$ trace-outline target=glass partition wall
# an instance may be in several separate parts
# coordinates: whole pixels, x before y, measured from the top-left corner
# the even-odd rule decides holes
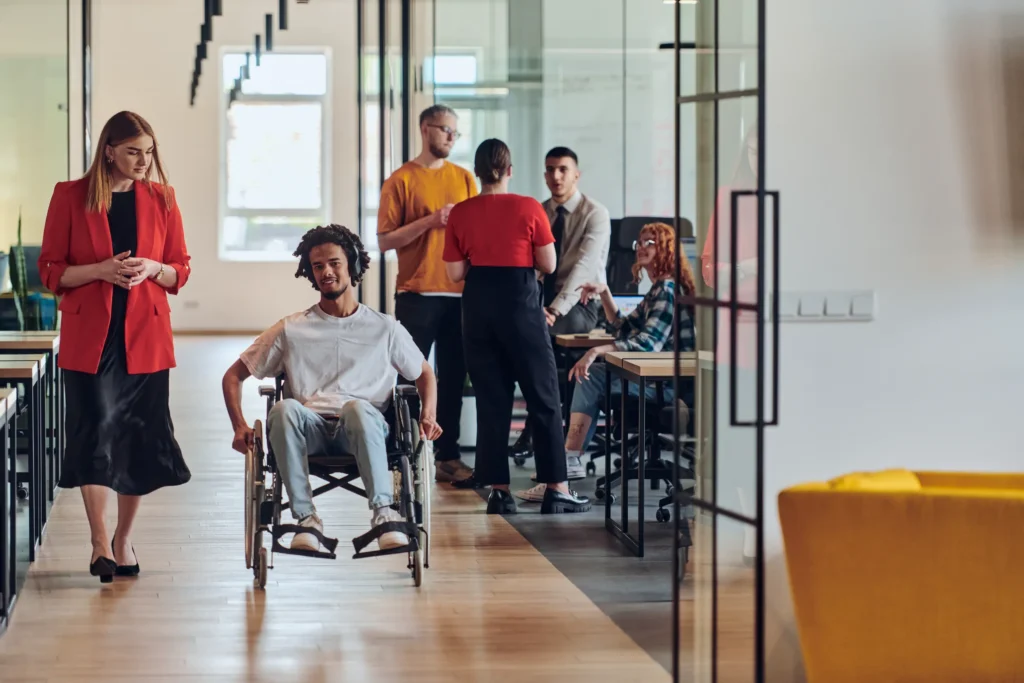
[[[512,191],[546,200],[543,163],[547,149],[566,145],[578,153],[582,191],[607,207],[613,220],[640,216],[674,225],[698,291],[683,301],[695,323],[699,354],[675,349],[675,388],[693,387],[694,399],[676,414],[673,462],[679,467],[684,489],[675,494],[670,524],[651,522],[672,547],[671,622],[672,669],[675,681],[760,681],[763,676],[763,573],[761,556],[763,429],[775,419],[776,326],[765,325],[767,303],[777,288],[774,231],[775,200],[764,184],[764,0],[359,0],[361,148],[360,225],[371,252],[376,246],[376,210],[382,181],[395,167],[419,153],[418,113],[437,101],[457,110],[461,135],[450,160],[471,169],[476,145],[493,136],[507,141],[513,153]],[[363,286],[364,302],[392,312],[395,271],[392,254]]]

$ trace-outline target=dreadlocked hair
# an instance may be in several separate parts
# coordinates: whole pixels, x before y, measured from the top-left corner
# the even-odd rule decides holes
[[[340,246],[346,254],[349,274],[351,278],[353,286],[358,285],[370,264],[370,257],[364,249],[360,238],[347,228],[336,224],[330,224],[326,226],[318,226],[305,233],[293,255],[299,258],[299,265],[295,274],[296,278],[304,277],[309,280],[314,289],[318,289],[310,261],[310,252],[315,247],[326,244],[335,244]]]

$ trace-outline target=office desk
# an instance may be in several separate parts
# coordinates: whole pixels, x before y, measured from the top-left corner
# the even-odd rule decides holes
[[[621,487],[621,521],[614,520],[611,513],[612,497],[608,491],[605,496],[605,527],[639,558],[644,556],[644,514],[646,445],[643,436],[646,430],[646,403],[645,390],[648,382],[656,383],[670,381],[674,378],[675,367],[674,352],[610,352],[605,355],[609,376],[605,391],[605,416],[610,413],[611,389],[612,383],[617,376],[621,385],[621,413],[625,415],[629,383],[637,383],[639,387],[638,434],[638,498],[637,533],[635,538],[629,531],[628,500],[628,457],[626,451],[625,424],[621,441],[621,461],[624,474]],[[710,352],[685,352],[680,354],[679,377],[695,377],[698,373],[698,368],[713,368],[714,354]],[[610,430],[610,420],[606,416],[605,471],[605,482],[611,477]],[[698,380],[691,420],[696,418],[697,406],[701,405],[700,394],[700,383]],[[701,441],[701,421],[697,419],[696,423],[697,457]]]
[[[0,634],[4,631],[9,622],[17,591],[17,527],[16,523],[17,501],[15,494],[15,459],[12,448],[13,436],[16,427],[17,389],[0,389],[0,435],[2,471],[0,475]]]
[[[0,331],[0,354],[7,355],[46,354],[45,410],[46,414],[45,436],[46,442],[45,447],[50,473],[48,498],[53,502],[66,442],[64,430],[65,406],[63,387],[63,375],[58,364],[61,338],[59,331]]]
[[[27,481],[29,504],[29,561],[35,561],[35,545],[41,542],[47,512],[45,482],[45,464],[43,431],[44,425],[43,384],[46,377],[47,365],[44,354],[0,357],[0,386],[15,389],[19,384],[25,387],[23,397],[27,398],[26,407],[28,432],[27,473],[17,473],[18,438],[16,430],[12,439],[11,470],[14,475],[15,495],[17,495],[17,481]]]
[[[556,336],[556,344],[561,347],[569,349],[589,349],[594,347],[612,343],[616,338],[602,331],[595,331],[587,334],[561,334]]]

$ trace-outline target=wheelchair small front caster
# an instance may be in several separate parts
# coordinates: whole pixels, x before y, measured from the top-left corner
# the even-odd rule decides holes
[[[266,548],[260,548],[258,555],[257,563],[254,568],[254,588],[261,590],[265,589],[268,573],[268,554]]]
[[[664,522],[668,522],[671,518],[671,514],[669,510],[664,508],[659,508],[656,513],[656,521],[664,523]]]
[[[587,476],[596,476],[596,465],[592,460],[586,464],[586,472]]]

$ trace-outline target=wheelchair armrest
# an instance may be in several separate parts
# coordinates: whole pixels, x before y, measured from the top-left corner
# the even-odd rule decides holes
[[[273,385],[261,385],[259,388],[259,395],[262,397],[276,397],[276,387]]]
[[[418,397],[418,391],[416,387],[412,385],[398,385],[396,388],[396,392],[398,396],[405,397]]]

